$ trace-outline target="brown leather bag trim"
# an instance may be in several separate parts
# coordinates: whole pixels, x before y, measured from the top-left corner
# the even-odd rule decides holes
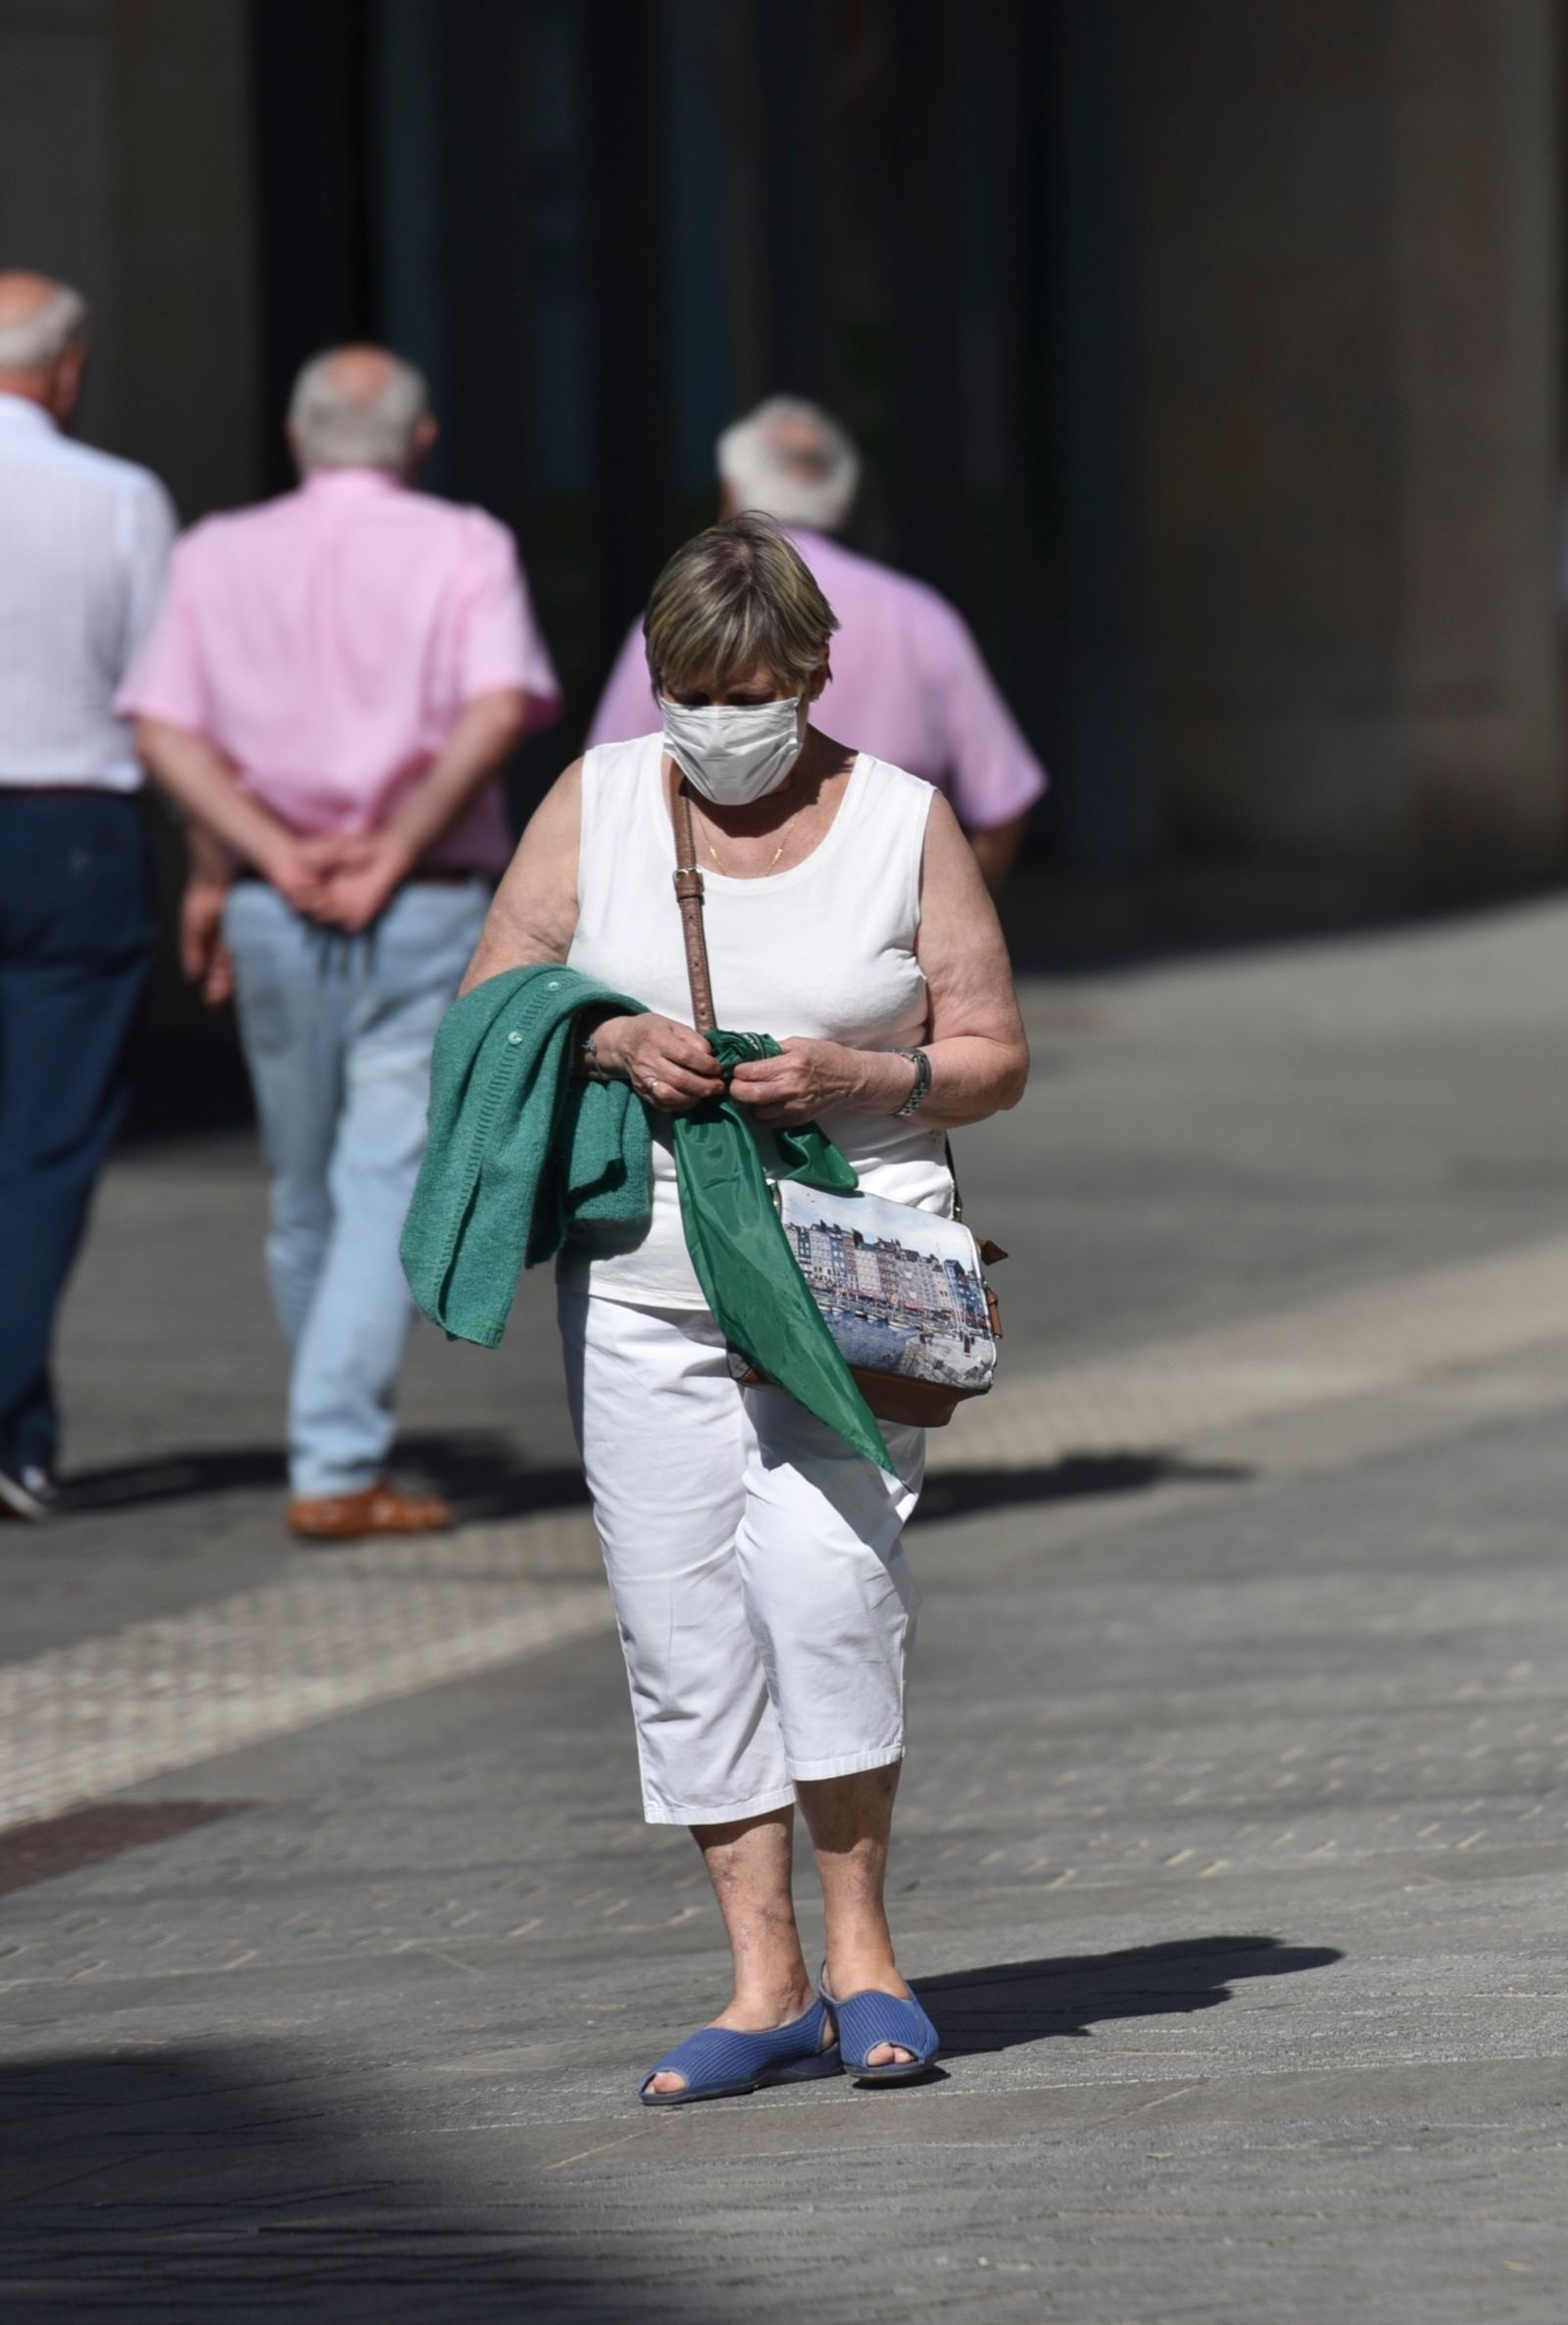
[[[682,921],[687,971],[696,1031],[706,1033],[716,1026],[704,921],[705,882],[697,861],[696,839],[690,800],[677,767],[671,785],[677,863],[673,880]]]
[[[928,1429],[949,1425],[958,1404],[970,1397],[989,1393],[989,1387],[970,1391],[873,1370],[852,1367],[852,1373],[875,1418]]]
[[[851,1367],[851,1373],[874,1417],[896,1423],[930,1428],[948,1425],[960,1402],[989,1393],[989,1388],[957,1388],[866,1368]],[[777,1384],[754,1367],[739,1376],[739,1386],[775,1388]]]

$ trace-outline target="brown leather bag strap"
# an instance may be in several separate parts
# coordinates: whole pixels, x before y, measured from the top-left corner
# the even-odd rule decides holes
[[[677,768],[672,782],[672,809],[677,860],[673,882],[681,915],[694,1027],[705,1034],[716,1025],[704,922],[704,878],[697,863],[696,837],[689,795]]]
[[[946,1162],[953,1181],[954,1199],[952,1217],[960,1223],[965,1223],[963,1203],[951,1139],[945,1139]],[[989,1238],[979,1238],[976,1244],[983,1265],[991,1265],[1008,1258],[1007,1252]],[[1000,1311],[995,1294],[987,1283],[986,1290],[991,1310],[994,1337],[1002,1338]]]

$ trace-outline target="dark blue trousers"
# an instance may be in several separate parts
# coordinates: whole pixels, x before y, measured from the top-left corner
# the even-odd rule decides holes
[[[93,1187],[121,1117],[127,1043],[146,977],[153,932],[151,859],[147,835],[134,800],[106,792],[31,793],[0,787],[0,1464],[54,1466],[57,1425],[49,1363],[55,1313],[84,1229]]]

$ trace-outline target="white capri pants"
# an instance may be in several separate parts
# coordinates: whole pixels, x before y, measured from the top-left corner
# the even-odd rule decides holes
[[[906,1676],[919,1597],[900,1541],[923,1480],[924,1431],[883,1424],[900,1478],[889,1477],[778,1389],[741,1389],[730,1376],[723,1339],[709,1312],[633,1307],[563,1287],[559,1302],[570,1402],[626,1659],[648,1821],[694,1826],[740,1820],[791,1804],[796,1781],[834,1777],[898,1761],[904,1755]]]

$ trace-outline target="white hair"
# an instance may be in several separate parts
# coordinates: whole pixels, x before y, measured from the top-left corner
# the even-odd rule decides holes
[[[338,350],[320,354],[302,367],[291,395],[288,418],[301,467],[307,470],[354,466],[401,471],[409,463],[416,427],[429,409],[426,379],[413,365],[387,354],[387,374],[379,390],[370,398],[345,393],[337,374]]]
[[[716,447],[717,470],[739,509],[762,512],[778,521],[832,533],[845,522],[854,502],[861,471],[858,451],[848,431],[820,407],[807,401],[781,396],[770,398],[719,435]]]
[[[89,310],[80,294],[62,283],[32,312],[22,319],[0,326],[0,372],[49,372],[71,346],[86,341]]]

